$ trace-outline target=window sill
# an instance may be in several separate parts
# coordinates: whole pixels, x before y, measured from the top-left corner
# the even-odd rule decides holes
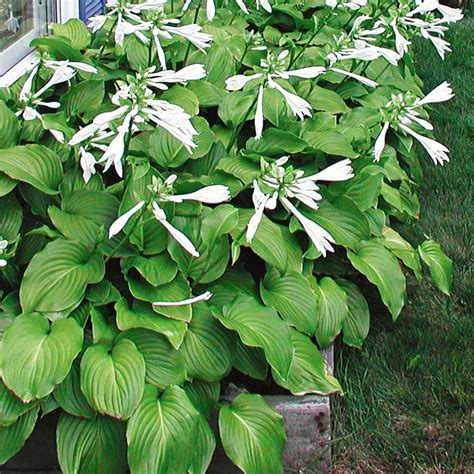
[[[38,62],[38,58],[36,54],[32,52],[13,67],[2,76],[0,78],[0,87],[8,87],[18,80],[24,74],[32,69]]]

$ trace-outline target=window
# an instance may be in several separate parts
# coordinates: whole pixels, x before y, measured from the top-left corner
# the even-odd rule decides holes
[[[48,24],[55,22],[63,22],[72,17],[80,17],[85,21],[91,16],[101,13],[106,0],[0,0],[0,87],[8,86],[18,79],[22,74],[32,66],[36,60],[29,45],[31,40],[48,33]]]
[[[2,76],[31,52],[29,45],[31,40],[47,32],[47,20],[48,10],[46,2],[31,0],[0,0],[0,74]]]

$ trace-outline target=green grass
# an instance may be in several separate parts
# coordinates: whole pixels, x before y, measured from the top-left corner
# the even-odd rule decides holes
[[[414,240],[420,242],[426,234],[439,242],[455,264],[452,298],[448,299],[433,287],[428,278],[420,285],[410,281],[409,302],[397,321],[393,324],[382,311],[373,311],[371,332],[362,352],[344,347],[336,347],[336,374],[345,386],[346,396],[333,402],[333,460],[335,469],[353,472],[474,472],[473,433],[474,414],[473,353],[474,330],[470,313],[473,306],[471,237],[472,205],[470,190],[473,175],[474,87],[474,20],[473,16],[452,27],[448,37],[454,50],[443,63],[428,42],[419,43],[416,56],[418,72],[425,82],[425,90],[429,91],[446,79],[452,83],[456,96],[450,103],[435,105],[432,116],[437,139],[451,148],[452,162],[444,167],[435,167],[428,156],[424,156],[425,187],[421,191],[422,216],[415,229],[410,231]]]

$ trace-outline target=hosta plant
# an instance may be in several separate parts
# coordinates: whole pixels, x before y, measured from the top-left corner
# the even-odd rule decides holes
[[[376,288],[393,319],[398,317],[405,302],[407,273],[420,280],[424,261],[439,289],[449,295],[451,262],[431,238],[415,247],[393,227],[398,220],[410,224],[420,213],[417,191],[423,180],[419,160],[449,161],[449,150],[434,139],[427,111],[431,104],[451,99],[453,92],[447,82],[424,94],[415,70],[412,43],[417,35],[431,41],[442,57],[450,50],[443,36],[450,22],[459,21],[462,13],[430,0],[292,0],[142,1],[108,0],[106,11],[86,25],[78,20],[52,26],[51,36],[32,41],[39,60],[23,78],[0,91],[0,464],[18,453],[40,416],[60,411],[57,433],[58,459],[63,472],[205,473],[217,442],[208,422],[211,413],[218,409],[218,435],[229,458],[247,473],[281,472],[285,432],[282,418],[263,400],[251,378],[293,395],[341,392],[340,383],[328,373],[320,351],[342,334],[343,343],[360,348],[369,330],[369,306],[364,296],[367,281]],[[220,405],[220,393],[231,381],[243,389],[231,405]]]

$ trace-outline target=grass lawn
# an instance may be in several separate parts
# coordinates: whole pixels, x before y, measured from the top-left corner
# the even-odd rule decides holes
[[[474,325],[470,317],[473,300],[472,251],[471,247],[473,207],[470,192],[474,168],[474,14],[460,23],[453,26],[448,35],[453,51],[443,63],[428,40],[419,43],[416,56],[418,71],[424,81],[427,92],[445,80],[452,82],[456,97],[450,103],[435,105],[432,116],[437,138],[451,149],[451,163],[443,167],[435,167],[427,154],[424,158],[426,187],[421,190],[422,215],[413,236],[420,243],[427,234],[439,242],[455,264],[452,296],[449,300],[427,280],[420,286],[412,282],[409,286],[409,302],[396,323],[380,311],[372,311],[372,329],[362,352],[345,347],[336,347],[336,374],[345,386],[346,396],[333,401],[333,461],[335,470],[367,472],[474,472],[474,410],[473,358]]]

